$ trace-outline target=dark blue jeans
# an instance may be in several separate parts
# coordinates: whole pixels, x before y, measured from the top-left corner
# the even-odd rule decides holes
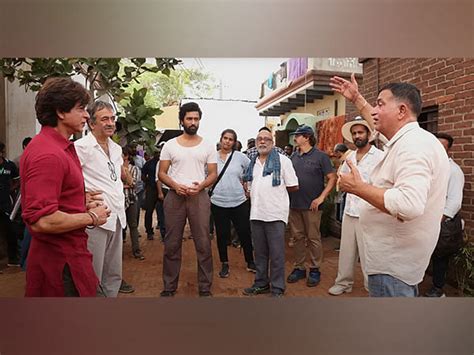
[[[26,270],[27,260],[28,253],[31,241],[31,235],[26,227],[25,227],[23,239],[21,245],[20,260],[20,264],[23,270]]]

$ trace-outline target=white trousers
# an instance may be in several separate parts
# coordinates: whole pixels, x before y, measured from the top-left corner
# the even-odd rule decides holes
[[[88,236],[88,249],[93,255],[93,267],[98,278],[107,297],[117,297],[122,279],[122,249],[123,245],[122,234],[122,228],[119,219],[117,218],[116,228],[115,232],[98,227],[91,229],[86,229]]]
[[[343,215],[341,234],[341,240],[338,265],[338,272],[335,284],[347,288],[351,288],[354,282],[354,268],[357,262],[359,257],[364,278],[364,287],[368,290],[368,279],[366,269],[363,236],[359,222],[359,218],[350,216],[346,214]]]

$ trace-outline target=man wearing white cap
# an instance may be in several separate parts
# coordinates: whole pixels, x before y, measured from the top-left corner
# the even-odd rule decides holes
[[[329,294],[337,296],[345,292],[348,293],[352,291],[354,280],[354,267],[358,257],[359,256],[364,278],[364,287],[368,290],[368,278],[365,269],[365,260],[363,235],[359,221],[359,206],[361,199],[353,194],[347,192],[345,207],[343,215],[341,233],[341,241],[337,277],[335,283],[329,290]],[[340,173],[348,173],[350,170],[346,162],[347,160],[351,161],[353,165],[357,167],[362,178],[365,182],[369,182],[369,177],[374,167],[382,160],[384,153],[369,143],[369,141],[372,131],[369,124],[359,116],[352,121],[346,123],[342,128],[342,134],[345,139],[356,146],[357,150],[350,153],[341,167]]]

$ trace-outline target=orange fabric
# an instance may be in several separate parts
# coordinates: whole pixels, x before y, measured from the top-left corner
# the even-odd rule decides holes
[[[333,149],[335,145],[339,143],[343,143],[343,138],[341,130],[346,121],[346,115],[341,115],[327,119],[318,123],[317,131],[318,133],[318,148],[326,153],[331,156],[333,155]]]

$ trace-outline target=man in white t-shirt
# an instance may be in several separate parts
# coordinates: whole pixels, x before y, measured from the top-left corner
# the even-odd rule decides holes
[[[163,297],[174,296],[177,289],[181,264],[182,240],[186,220],[188,218],[196,250],[198,263],[198,278],[199,296],[204,297],[212,296],[211,291],[213,272],[211,244],[209,236],[210,201],[205,189],[213,184],[217,177],[217,164],[214,144],[206,141],[197,133],[202,115],[200,108],[196,103],[191,102],[180,106],[179,119],[184,131],[182,135],[167,142],[162,149],[158,175],[160,181],[171,188],[164,201],[164,206],[166,233],[164,243],[163,274],[164,290],[159,294]],[[206,165],[208,173],[206,177]]]
[[[116,297],[118,292],[129,293],[134,291],[133,287],[122,281],[122,230],[126,225],[126,219],[123,186],[121,175],[123,162],[122,155],[122,148],[110,138],[115,133],[115,115],[112,105],[103,101],[97,101],[88,108],[90,118],[88,122],[92,132],[76,141],[75,146],[82,168],[85,184],[85,188],[88,193],[100,192],[106,204],[111,211],[106,223],[98,227],[86,230],[88,237],[88,249],[93,255],[93,266],[107,297]]]
[[[273,138],[269,129],[260,129],[256,139],[258,155],[252,158],[245,177],[246,187],[250,192],[251,204],[250,223],[255,254],[256,274],[253,286],[243,290],[243,294],[248,296],[271,292],[273,297],[281,297],[285,290],[285,227],[288,221],[289,209],[290,202],[288,192],[298,191],[298,180],[291,161],[284,154],[279,154],[273,146]]]

